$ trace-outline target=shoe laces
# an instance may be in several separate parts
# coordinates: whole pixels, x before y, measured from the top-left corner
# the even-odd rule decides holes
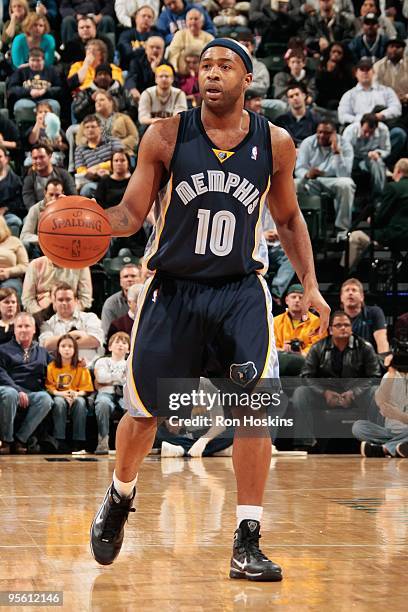
[[[259,547],[259,540],[262,536],[255,534],[248,534],[242,542],[240,546],[240,552],[244,552],[248,553],[254,557],[258,561],[268,561],[268,559]]]
[[[129,512],[135,512],[135,508],[132,507],[130,508],[126,505],[122,503],[113,503],[110,508],[107,516],[102,535],[101,534],[101,539],[111,541],[117,535],[118,527],[122,527],[124,522],[127,520]]]

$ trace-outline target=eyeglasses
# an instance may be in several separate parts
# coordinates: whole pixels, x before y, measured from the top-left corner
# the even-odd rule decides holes
[[[351,328],[351,324],[349,323],[336,323],[338,324],[334,324],[331,326],[337,329],[344,328]]]

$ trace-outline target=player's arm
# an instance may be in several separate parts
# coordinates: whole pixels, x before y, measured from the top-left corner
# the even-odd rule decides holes
[[[176,139],[179,118],[175,117],[157,122],[148,129],[143,138],[139,149],[137,166],[129,182],[128,186],[120,204],[105,211],[111,223],[114,236],[130,236],[137,232],[141,227],[159,191],[161,180],[169,164]]]
[[[276,226],[281,243],[296,272],[305,290],[303,301],[304,315],[312,305],[320,313],[320,328],[319,333],[323,333],[327,330],[330,309],[320,293],[315,273],[312,249],[307,227],[298,205],[293,175],[296,158],[296,151],[292,139],[286,131],[275,126],[271,126],[271,131],[274,172],[268,198],[268,205]]]

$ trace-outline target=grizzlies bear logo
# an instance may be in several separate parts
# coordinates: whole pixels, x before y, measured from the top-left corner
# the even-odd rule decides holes
[[[230,377],[232,381],[239,385],[244,387],[248,385],[251,381],[255,379],[257,375],[257,370],[254,363],[251,361],[240,364],[232,364],[230,367]]]

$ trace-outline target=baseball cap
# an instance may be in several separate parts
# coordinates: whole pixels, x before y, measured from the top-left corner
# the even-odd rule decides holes
[[[393,38],[395,39],[390,39],[386,44],[386,49],[389,45],[393,45],[404,48],[406,47],[406,43],[403,39],[397,38]]]
[[[291,285],[290,285],[287,291],[287,295],[291,294],[292,293],[297,293],[304,294],[304,289],[302,285],[300,284],[293,284]]]
[[[370,57],[362,57],[358,62],[356,67],[359,69],[365,70],[369,70],[373,68],[373,63]]]
[[[363,19],[363,23],[372,24],[378,24],[379,22],[377,15],[374,13],[370,12],[365,15]]]
[[[112,75],[112,70],[110,65],[106,63],[102,63],[95,68],[95,75],[102,72],[110,74],[111,77]]]

